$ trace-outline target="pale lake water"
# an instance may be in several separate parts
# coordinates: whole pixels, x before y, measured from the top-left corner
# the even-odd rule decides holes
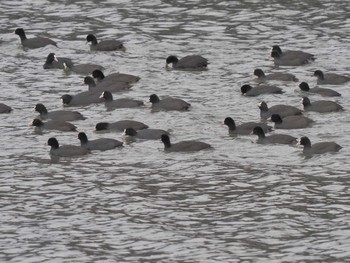
[[[339,152],[304,158],[301,146],[258,145],[255,136],[230,136],[222,121],[229,115],[238,123],[260,120],[258,103],[264,99],[269,105],[288,104],[302,108],[298,82],[274,83],[285,90],[285,94],[248,97],[240,95],[240,86],[249,83],[255,85],[253,71],[258,67],[267,72],[290,72],[313,87],[317,84],[313,73],[316,69],[350,75],[350,6],[348,1],[199,1],[138,1],[134,0],[110,1],[4,1],[0,2],[0,64],[1,90],[0,101],[14,108],[12,114],[1,114],[0,189],[0,262],[350,262],[350,83],[332,87],[343,95],[337,99],[310,95],[311,100],[328,99],[339,102],[346,110],[329,114],[307,113],[316,122],[311,128],[277,131],[299,137],[308,136],[312,142],[335,141],[343,147]],[[141,76],[141,80],[129,91],[115,96],[139,98],[147,104],[141,109],[123,109],[107,112],[103,104],[72,108],[84,114],[88,119],[73,123],[90,138],[108,137],[123,140],[122,133],[96,134],[94,129],[96,122],[129,119],[142,121],[151,127],[170,130],[172,141],[196,139],[210,143],[214,149],[193,153],[165,153],[161,141],[141,141],[125,144],[123,148],[102,152],[93,152],[85,157],[51,161],[47,139],[55,136],[61,144],[79,144],[77,133],[53,132],[36,133],[29,124],[37,115],[33,107],[41,101],[49,110],[62,109],[60,96],[66,93],[73,94],[87,89],[82,83],[83,76],[75,74],[67,75],[61,70],[45,70],[41,67],[50,51],[61,57],[70,57],[77,63],[97,63],[106,67],[106,74],[117,71]],[[275,68],[270,55],[271,47],[278,43],[282,48],[303,50],[315,54],[318,59],[305,66]],[[172,53],[180,57],[191,54],[200,54],[209,60],[208,70],[196,72],[165,70],[165,58]],[[191,103],[193,108],[186,112],[151,112],[148,98],[151,93],[182,98]],[[127,47],[125,52],[91,52],[85,40],[87,33],[94,33],[100,39],[121,39]],[[14,29],[23,26],[28,37],[40,35],[57,40],[59,48],[51,46],[33,50],[23,50]]]

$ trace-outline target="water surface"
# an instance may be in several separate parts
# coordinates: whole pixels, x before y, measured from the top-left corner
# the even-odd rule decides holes
[[[332,87],[342,93],[342,97],[334,99],[343,105],[345,112],[324,114],[307,113],[316,122],[313,127],[301,130],[277,131],[300,137],[306,135],[313,141],[336,141],[344,147],[339,153],[305,158],[300,147],[256,145],[254,136],[230,137],[222,121],[229,115],[238,123],[260,120],[257,105],[263,99],[270,105],[282,103],[301,107],[298,83],[274,83],[285,89],[285,94],[248,98],[240,95],[240,86],[249,82],[255,86],[253,72],[258,67],[267,72],[290,72],[313,87],[317,84],[313,72],[318,69],[349,75],[350,11],[348,2],[327,0],[300,2],[270,1],[111,1],[42,1],[1,1],[0,83],[1,89],[0,101],[14,108],[11,114],[1,115],[0,190],[1,224],[0,259],[4,262],[346,262],[350,256],[349,178],[350,84]],[[94,127],[97,122],[130,119],[142,121],[151,127],[170,130],[173,141],[197,139],[210,143],[214,149],[197,153],[164,153],[162,142],[141,141],[125,145],[123,149],[93,153],[82,158],[52,162],[48,153],[47,138],[54,136],[63,144],[78,144],[77,133],[47,132],[38,136],[29,124],[37,115],[33,110],[35,104],[41,102],[50,110],[62,108],[59,97],[66,93],[73,94],[87,89],[81,83],[83,76],[72,74],[68,76],[59,70],[43,71],[42,66],[49,52],[72,59],[78,63],[97,63],[107,67],[106,74],[118,71],[140,76],[141,80],[128,92],[114,96],[138,98],[146,101],[147,106],[140,109],[124,109],[107,112],[103,104],[76,108],[89,119],[73,123],[90,138],[107,137],[122,139],[121,133],[95,134]],[[303,67],[275,68],[268,54],[275,43],[286,49],[302,49],[317,56],[316,61]],[[200,54],[209,59],[210,64],[207,72],[165,71],[165,58],[171,54],[179,55]],[[148,97],[152,93],[183,98],[194,106],[189,112],[151,112]],[[90,51],[85,39],[88,33],[94,33],[101,39],[116,38],[124,41],[127,52],[98,53]],[[18,27],[23,27],[29,37],[40,35],[49,37],[58,42],[59,48],[49,47],[33,50],[23,50],[18,37],[13,32]],[[325,99],[313,95],[312,100]]]

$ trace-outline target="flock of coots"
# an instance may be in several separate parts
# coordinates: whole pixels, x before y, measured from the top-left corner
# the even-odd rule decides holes
[[[280,144],[295,145],[298,141],[303,147],[303,153],[307,155],[319,154],[339,151],[342,147],[334,142],[321,142],[312,144],[309,138],[304,136],[299,139],[290,135],[275,133],[274,130],[283,129],[301,129],[306,128],[313,124],[313,120],[303,115],[303,111],[312,111],[322,113],[342,111],[343,107],[334,101],[328,100],[321,100],[315,101],[305,96],[302,99],[303,110],[290,105],[279,104],[268,107],[267,102],[259,103],[261,122],[250,122],[238,124],[230,117],[225,117],[224,124],[228,126],[229,134],[236,135],[258,135],[257,143],[268,144]],[[121,108],[129,108],[144,107],[144,103],[139,100],[127,98],[114,99],[112,94],[130,89],[134,83],[139,81],[140,77],[128,74],[115,73],[105,76],[103,72],[105,68],[100,65],[92,64],[76,64],[70,58],[56,57],[54,53],[49,53],[43,67],[45,69],[59,69],[85,75],[84,82],[88,87],[87,91],[74,94],[62,94],[62,101],[65,106],[80,106],[98,103],[105,103],[107,110],[112,111]],[[122,120],[112,123],[102,122],[96,123],[95,131],[122,131],[127,136],[135,138],[150,140],[162,140],[165,151],[197,151],[212,148],[210,144],[195,140],[189,140],[172,143],[170,139],[171,135],[167,131],[159,129],[151,129],[144,123],[132,120]],[[83,132],[79,132],[78,137],[81,145],[60,145],[57,139],[53,137],[47,141],[51,147],[50,156],[67,157],[84,155],[96,150],[109,150],[124,145],[121,141],[109,138],[88,139],[87,135]],[[77,127],[70,122],[86,119],[82,113],[72,110],[48,110],[43,104],[39,103],[34,108],[40,115],[31,123],[38,130],[77,131]],[[289,73],[273,72],[267,74],[260,69],[255,69],[254,74],[256,78],[257,85],[253,86],[246,84],[241,87],[242,95],[255,97],[264,94],[280,94],[284,92],[282,88],[269,84],[269,81],[299,81],[295,75]],[[315,55],[302,51],[294,50],[284,51],[276,44],[272,49],[271,55],[276,66],[301,66],[316,60]],[[199,55],[189,55],[180,59],[172,55],[166,58],[167,68],[170,64],[174,70],[206,70],[209,63],[207,59]],[[152,104],[152,110],[177,111],[186,111],[192,106],[182,99],[171,97],[160,98],[155,94],[151,94],[149,100]],[[118,40],[98,40],[92,33],[86,37],[92,51],[112,52],[125,50],[124,44]],[[27,38],[23,29],[19,28],[14,31],[20,38],[23,48],[28,49],[40,48],[49,45],[57,46],[56,42],[48,38],[39,37]],[[341,85],[349,81],[349,77],[333,73],[325,73],[317,69],[314,74],[317,78],[317,85]],[[314,87],[310,88],[307,82],[301,82],[299,86],[301,91],[308,95],[316,94],[329,97],[341,96],[341,94],[329,88]],[[0,102],[0,113],[10,113],[12,108]],[[271,121],[273,126],[269,125],[267,121]]]
[[[279,129],[301,129],[309,127],[315,122],[302,114],[309,111],[324,113],[343,111],[343,107],[336,102],[329,100],[324,100],[312,101],[307,95],[317,94],[322,96],[331,97],[341,96],[340,93],[329,88],[324,88],[318,87],[310,88],[307,82],[301,82],[299,85],[300,90],[306,94],[302,99],[303,110],[290,105],[279,104],[268,107],[267,103],[263,101],[259,104],[260,116],[263,121],[263,123],[249,122],[236,125],[233,119],[229,117],[225,118],[224,123],[228,128],[230,134],[241,135],[254,134],[258,136],[257,143],[268,144],[284,144],[293,145],[299,142],[303,147],[303,153],[308,156],[330,152],[338,152],[342,147],[338,144],[334,142],[322,142],[311,144],[309,137],[303,136],[299,139],[287,134],[280,134],[276,133],[267,136],[266,133]],[[280,94],[284,93],[283,88],[268,84],[269,81],[300,81],[295,75],[288,73],[277,72],[266,74],[262,69],[256,68],[253,74],[257,77],[255,80],[258,84],[256,87],[246,84],[241,87],[241,93],[246,96],[254,97],[264,94]],[[316,59],[314,55],[303,51],[293,50],[283,51],[278,45],[272,46],[271,56],[274,60],[275,66],[301,66],[309,63]],[[325,73],[320,70],[316,70],[313,75],[317,77],[317,85],[341,85],[350,81],[349,77],[334,73]],[[273,127],[266,124],[266,120],[270,120],[274,124]]]

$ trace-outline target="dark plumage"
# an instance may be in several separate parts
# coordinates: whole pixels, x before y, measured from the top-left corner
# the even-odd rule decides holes
[[[42,130],[50,130],[69,131],[76,131],[77,127],[69,122],[63,121],[50,120],[46,122],[44,122],[39,119],[34,119],[32,122],[32,126],[35,126],[37,130],[37,131],[42,132]]]
[[[110,123],[106,122],[101,122],[97,123],[95,127],[96,131],[121,131],[121,132],[128,128],[132,128],[136,130],[148,129],[147,128],[149,127],[147,125],[141,122],[130,120],[123,120],[119,121]]]
[[[246,84],[241,87],[241,93],[246,96],[258,96],[264,94],[282,94],[284,91],[280,88],[275,86],[269,85],[261,85],[257,87],[253,87],[249,85]]]
[[[305,128],[309,126],[313,123],[313,120],[309,118],[299,115],[287,116],[283,118],[281,118],[281,116],[277,114],[273,114],[271,117],[271,121],[275,122],[274,128],[277,129],[298,129]]]
[[[260,115],[262,119],[266,119],[270,117],[271,117],[272,114],[279,114],[282,118],[287,116],[296,115],[301,115],[303,111],[293,106],[280,104],[269,107],[268,106],[266,102],[262,101],[263,102],[259,103]]]
[[[300,144],[304,146],[303,148],[303,152],[305,155],[322,154],[329,152],[335,152],[339,151],[342,147],[338,144],[334,142],[321,142],[313,144],[311,144],[311,142],[309,138],[305,136],[300,138]]]
[[[92,74],[94,70],[104,70],[104,67],[100,65],[88,63],[84,64],[75,64],[71,66],[68,65],[64,63],[64,70],[69,73],[69,72],[73,72],[77,74],[86,75]]]
[[[211,145],[207,143],[199,141],[192,140],[182,141],[175,143],[171,143],[170,140],[169,136],[165,134],[164,134],[162,135],[161,136],[161,141],[163,142],[165,151],[174,152],[179,152],[183,151],[187,152],[192,151],[199,151],[205,149],[211,148]]]
[[[308,60],[315,60],[315,56],[312,54],[307,52],[296,50],[288,50],[282,51],[282,50],[279,45],[274,45],[272,48],[273,51],[277,51],[280,56],[284,58],[292,59],[296,58]]]
[[[47,143],[50,147],[51,145],[50,154],[51,156],[60,157],[71,157],[84,155],[89,153],[90,151],[87,149],[80,146],[71,145],[67,145],[59,146],[59,144],[56,138],[52,137],[50,138],[49,138]]]
[[[297,142],[297,138],[290,135],[284,134],[274,134],[267,136],[265,136],[265,133],[261,127],[258,126],[253,129],[253,134],[257,135],[258,136],[257,143],[266,144],[296,144]]]
[[[144,103],[142,101],[133,99],[126,98],[122,98],[114,100],[113,101],[113,96],[111,92],[107,91],[105,91],[101,94],[100,98],[101,98],[105,101],[105,105],[108,111],[109,110],[113,110],[119,108],[134,108],[139,107],[144,105]]]
[[[308,97],[303,97],[302,102],[305,111],[313,111],[323,113],[329,112],[342,111],[343,109],[343,107],[337,103],[332,101],[321,100],[317,101],[311,102]]]
[[[69,67],[71,68],[73,65],[72,59],[60,57],[56,57],[54,53],[50,53],[47,57],[45,64],[43,66],[44,69],[63,69],[65,68],[64,63]]]
[[[289,81],[298,81],[298,80],[295,75],[288,73],[282,73],[278,72],[265,75],[265,74],[262,69],[255,69],[254,71],[254,75],[258,77],[256,80],[256,81],[261,82],[269,81],[270,80]]]
[[[157,140],[161,139],[161,135],[165,134],[168,135],[170,134],[166,131],[161,129],[149,129],[151,128],[144,129],[137,131],[135,129],[131,128],[128,128],[124,130],[124,134],[128,136],[135,137],[139,139],[150,140]]]
[[[118,50],[125,51],[125,48],[122,42],[117,40],[105,40],[98,42],[97,38],[92,34],[88,34],[86,38],[87,42],[91,42],[90,49],[90,50],[95,51],[116,51]]]
[[[268,132],[272,130],[272,127],[264,123],[258,122],[247,122],[236,126],[235,121],[230,117],[226,117],[224,121],[224,123],[227,127],[228,125],[229,133],[229,134],[236,135],[250,135],[252,132],[254,128],[258,126],[262,128],[264,132]]]
[[[341,96],[341,94],[331,89],[325,88],[320,88],[318,87],[310,88],[308,84],[309,83],[303,82],[299,84],[299,88],[303,91],[311,93],[318,94],[324,96],[330,96],[328,97],[337,96]]]
[[[10,113],[12,110],[13,109],[9,106],[3,103],[0,103],[0,114],[5,113]]]
[[[78,139],[79,139],[81,143],[81,147],[85,148],[89,150],[98,150],[103,151],[113,149],[117,147],[121,147],[123,144],[123,143],[115,139],[109,138],[101,138],[93,140],[88,140],[87,136],[84,132],[80,132],[78,135]]]
[[[277,51],[273,50],[271,53],[271,58],[272,56],[274,60],[274,64],[277,66],[300,66],[304,65],[308,63],[308,59],[307,59],[300,57],[284,57],[280,55]]]
[[[205,58],[199,55],[192,55],[186,56],[180,59],[179,59],[175,56],[172,55],[168,57],[167,56],[166,63],[167,68],[170,63],[174,69],[189,70],[193,70],[204,69],[206,68],[208,64],[208,60]]]
[[[39,48],[49,45],[53,45],[57,47],[57,43],[54,41],[48,38],[38,37],[36,37],[28,39],[23,29],[24,28],[18,28],[15,30],[15,34],[16,34],[20,37],[22,46],[26,48],[32,49]]]
[[[88,76],[84,77],[84,82],[83,80],[84,84],[86,84],[88,86],[88,90],[91,91],[97,90],[97,87],[95,81],[92,77]]]
[[[149,101],[152,103],[152,109],[155,110],[164,110],[166,111],[177,110],[179,111],[188,110],[191,105],[191,104],[181,99],[171,97],[163,98],[165,99],[161,99],[155,94],[151,94],[150,97]]]
[[[331,85],[340,85],[350,81],[350,77],[349,77],[334,73],[324,73],[320,70],[316,70],[313,75],[317,77],[317,84],[322,85],[326,84]]]
[[[76,111],[72,111],[60,110],[52,111],[48,112],[47,108],[42,104],[40,103],[35,106],[35,111],[39,112],[41,120],[50,119],[58,121],[69,121],[82,120],[86,119],[82,114]]]
[[[62,103],[65,106],[83,106],[91,104],[100,103],[104,102],[103,101],[100,97],[100,93],[99,92],[95,92],[85,91],[87,92],[82,92],[75,95],[72,95],[66,94],[61,97]]]
[[[96,84],[93,78],[89,76],[86,76],[84,79],[84,84],[88,85],[89,89],[89,91],[98,92],[108,91],[113,92],[119,92],[127,90],[131,88],[131,85],[126,82],[103,82],[99,82]]]
[[[120,82],[127,82],[125,83],[131,84],[139,81],[140,79],[140,77],[134,75],[122,73],[112,73],[106,76],[104,74],[101,70],[96,70],[92,72],[93,77],[98,80],[98,85],[102,85],[102,84],[106,85],[110,85],[111,83]]]

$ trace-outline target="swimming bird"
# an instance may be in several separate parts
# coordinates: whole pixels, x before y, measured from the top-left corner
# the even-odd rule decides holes
[[[263,102],[260,102],[258,106],[260,110],[260,115],[262,119],[268,119],[273,114],[279,114],[282,118],[287,116],[296,115],[301,115],[303,111],[293,106],[287,105],[279,104],[269,107],[268,106],[266,102],[262,101]]]
[[[177,110],[179,111],[188,110],[191,105],[191,104],[181,99],[171,97],[167,97],[163,99],[161,99],[155,94],[151,94],[149,100],[152,104],[152,109],[155,110],[164,110],[166,111]]]
[[[283,118],[281,118],[281,116],[277,114],[272,114],[271,119],[271,121],[275,123],[274,126],[275,129],[298,129],[305,128],[311,125],[314,121],[311,119],[307,117],[300,115],[287,116]]]
[[[54,53],[50,53],[47,57],[45,64],[43,66],[44,69],[63,69],[65,68],[64,63],[69,67],[73,67],[73,63],[71,59],[62,57],[56,57]]]
[[[274,60],[274,64],[277,66],[300,66],[304,65],[308,63],[308,59],[307,59],[300,57],[284,57],[279,54],[276,50],[273,50],[271,53],[271,58],[272,56]]]
[[[119,131],[123,132],[125,129],[130,128],[137,130],[147,129],[148,127],[148,125],[144,124],[144,123],[132,120],[119,120],[121,121],[113,122],[109,122],[111,123],[105,122],[101,122],[97,123],[95,127],[96,131]]]
[[[305,111],[313,111],[323,113],[329,112],[342,111],[343,109],[343,107],[337,103],[332,101],[322,100],[311,102],[309,98],[307,97],[303,97],[302,102]]]
[[[72,145],[64,145],[60,146],[56,138],[52,137],[50,138],[49,138],[47,143],[50,147],[51,146],[50,152],[49,152],[51,156],[60,157],[71,157],[84,155],[89,153],[90,151],[87,149],[80,146]]]
[[[83,92],[73,95],[65,94],[61,96],[61,98],[63,106],[84,106],[92,104],[101,103],[104,101],[100,98],[100,94],[99,92],[95,92],[85,91],[87,92]]]
[[[313,75],[317,77],[317,84],[320,85],[328,84],[329,85],[340,85],[350,81],[350,77],[349,77],[335,73],[322,73],[324,72],[320,70],[316,70]]]
[[[227,127],[228,125],[229,134],[236,135],[250,135],[255,127],[258,126],[262,128],[264,132],[268,132],[272,130],[272,127],[264,123],[260,122],[247,122],[236,126],[235,121],[230,117],[226,117],[224,121],[224,123]]]
[[[315,56],[312,54],[307,52],[296,50],[288,50],[282,51],[282,50],[279,45],[274,45],[272,48],[273,51],[277,51],[281,57],[290,59],[297,58],[309,60],[315,60]]]
[[[84,77],[83,83],[87,85],[88,86],[88,90],[91,91],[97,90],[97,87],[95,81],[92,77],[88,76]]]
[[[134,108],[139,107],[144,105],[143,101],[139,100],[132,99],[126,98],[122,98],[114,100],[113,101],[113,96],[111,92],[107,91],[105,91],[101,94],[100,98],[101,98],[105,101],[105,105],[108,111],[113,110],[119,108]]]
[[[106,91],[115,92],[119,92],[127,90],[131,88],[131,85],[126,82],[115,82],[111,83],[105,82],[100,82],[96,84],[96,83],[92,77],[88,76],[87,75],[84,79],[84,84],[88,85],[88,87],[89,91],[100,92]]]
[[[79,64],[74,64],[71,66],[70,66],[65,63],[63,63],[64,67],[64,71],[68,73],[73,72],[77,74],[86,75],[92,74],[94,70],[104,70],[104,67],[100,65],[91,63]]]
[[[48,45],[52,45],[57,47],[57,43],[54,41],[48,38],[40,37],[36,37],[28,39],[23,29],[24,28],[18,28],[15,30],[15,34],[16,34],[20,37],[21,43],[23,47],[31,49],[40,48]]]
[[[115,139],[109,138],[100,138],[92,140],[88,140],[86,133],[82,132],[81,131],[78,135],[78,139],[79,139],[81,143],[81,147],[85,148],[89,150],[98,150],[103,151],[113,149],[117,147],[121,147],[123,144],[122,142]]]
[[[166,131],[161,129],[153,129],[149,128],[136,131],[135,129],[131,128],[127,128],[124,130],[124,134],[127,136],[135,137],[136,138],[146,140],[159,140],[163,134],[169,135],[170,134]]]
[[[50,130],[69,131],[76,131],[77,129],[77,127],[69,122],[63,121],[50,120],[46,122],[44,122],[39,119],[34,119],[32,122],[32,126],[34,126],[36,127],[36,131],[41,132],[44,130]]]
[[[164,146],[164,150],[170,152],[179,152],[183,151],[187,152],[194,151],[198,151],[206,149],[211,148],[211,145],[207,143],[199,141],[193,140],[182,141],[175,143],[171,143],[170,140],[169,136],[165,134],[164,133],[161,137],[161,141],[163,142]]]
[[[289,145],[296,144],[297,142],[297,138],[287,134],[274,134],[267,136],[265,134],[264,130],[259,126],[258,126],[253,129],[253,134],[257,135],[258,136],[257,143],[264,144],[291,144]]]
[[[330,152],[335,152],[339,151],[342,147],[338,144],[334,142],[322,142],[311,144],[311,142],[309,138],[305,136],[301,137],[299,144],[303,145],[303,152],[305,155],[322,154]]]
[[[102,85],[111,85],[112,83],[119,82],[125,82],[129,84],[135,83],[139,81],[140,79],[140,77],[134,75],[116,72],[117,73],[112,73],[106,76],[104,74],[101,70],[96,70],[92,72],[93,77],[96,79],[97,79],[97,85],[101,86]]]
[[[205,58],[199,55],[189,55],[184,57],[180,59],[173,55],[167,57],[166,62],[166,66],[167,68],[169,64],[172,64],[172,68],[175,69],[187,70],[191,70],[206,69],[208,64],[208,60]]]
[[[298,81],[298,80],[295,75],[294,75],[290,73],[284,73],[278,72],[265,75],[265,74],[262,69],[257,68],[257,69],[254,70],[254,75],[258,77],[256,80],[257,81],[260,83],[263,82],[270,80],[287,81]]]
[[[3,103],[0,103],[0,114],[5,113],[10,113],[12,110],[13,109],[9,106]]]
[[[90,35],[87,35],[86,39],[88,43],[91,42],[90,49],[90,50],[95,51],[113,51],[120,50],[125,51],[125,48],[122,42],[117,40],[103,40],[98,42],[96,37],[92,34],[88,34]]]
[[[331,89],[325,88],[321,88],[317,87],[311,88],[309,87],[308,83],[304,82],[302,82],[299,84],[299,88],[303,91],[311,93],[318,94],[324,96],[330,96],[328,97],[337,96],[341,96],[341,94],[336,91],[335,91]]]
[[[255,87],[253,87],[247,84],[246,84],[241,87],[241,93],[246,96],[258,96],[264,94],[281,94],[285,92],[280,88],[275,86],[269,85],[262,85]]]
[[[86,119],[80,112],[76,111],[59,110],[47,112],[49,111],[47,109],[43,104],[39,103],[35,105],[35,111],[39,112],[40,116],[41,119],[44,120],[49,119],[59,121],[69,121],[82,120]]]

